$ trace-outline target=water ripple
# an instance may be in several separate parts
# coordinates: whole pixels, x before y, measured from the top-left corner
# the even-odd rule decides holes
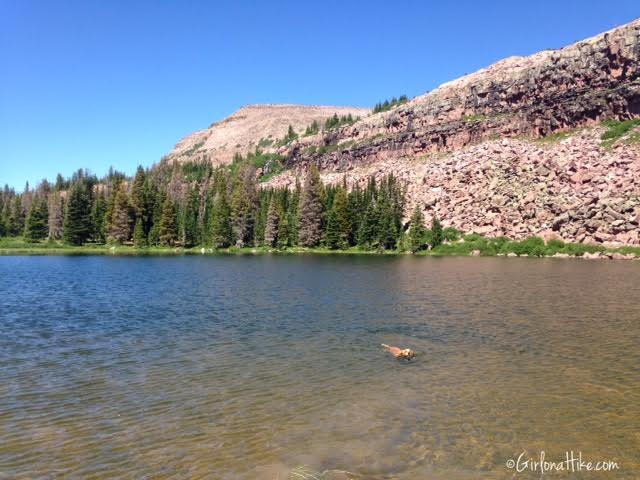
[[[632,263],[489,259],[302,257],[117,258],[91,257],[0,257],[0,478],[240,479],[281,478],[299,464],[315,470],[349,470],[365,478],[430,479],[513,478],[503,462],[524,450],[562,457],[566,450],[581,450],[592,457],[616,460],[624,467],[610,478],[633,478],[640,467],[640,448],[636,428],[640,413],[640,294],[640,270]],[[415,362],[403,365],[387,357],[378,346],[383,342],[410,346],[419,352]]]

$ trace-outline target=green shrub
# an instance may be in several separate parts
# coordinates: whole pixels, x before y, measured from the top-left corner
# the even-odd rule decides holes
[[[270,146],[273,145],[274,141],[273,139],[269,138],[261,138],[259,142],[258,143],[258,148],[265,148]]]
[[[467,123],[475,123],[480,122],[486,119],[486,115],[480,114],[477,114],[473,115],[467,115],[463,117],[463,121]]]
[[[548,255],[553,255],[557,253],[562,252],[565,246],[564,242],[560,240],[553,239],[548,241],[546,246],[547,254]]]
[[[565,253],[571,255],[577,256],[581,256],[585,253],[593,253],[597,252],[604,251],[604,247],[596,245],[585,244],[575,243],[565,244],[561,253]]]
[[[476,233],[472,233],[470,234],[464,235],[463,238],[465,242],[473,242],[477,240],[485,238],[481,235]]]
[[[491,241],[495,246],[497,250],[497,252],[501,251],[502,249],[509,241],[508,237],[502,236],[492,239]]]
[[[607,120],[602,122],[603,126],[607,127],[607,129],[601,136],[603,146],[609,147],[631,130],[640,125],[640,117],[635,119],[632,119],[623,121],[613,120]]]
[[[453,242],[459,240],[461,237],[461,231],[453,227],[447,227],[443,229],[442,233],[443,239],[444,241]]]
[[[640,256],[640,247],[625,246],[627,247],[622,247],[616,250],[620,253],[625,254],[633,254],[636,256]]]
[[[462,256],[469,255],[473,249],[472,245],[467,243],[454,243],[450,244],[442,244],[435,248],[430,251],[424,251],[424,252],[434,256]]]
[[[322,155],[328,153],[334,152],[339,150],[348,148],[354,144],[354,141],[351,140],[349,141],[338,144],[326,145],[321,146],[317,149],[317,153]]]
[[[505,243],[502,249],[502,253],[506,253],[513,252],[520,256],[521,255],[537,256],[538,257],[546,255],[546,246],[543,239],[539,237],[533,236],[521,241],[509,242]]]

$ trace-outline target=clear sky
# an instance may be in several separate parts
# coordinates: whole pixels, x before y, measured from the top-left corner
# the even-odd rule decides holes
[[[336,1],[308,2],[77,0],[46,1],[0,0],[0,182],[22,189],[26,179],[32,184],[44,177],[53,179],[58,171],[66,176],[82,166],[101,176],[111,166],[132,174],[137,164],[148,166],[162,158],[182,136],[227,116],[246,103],[291,103],[369,106],[382,99],[401,94],[414,96],[507,56],[530,54],[546,48],[558,48],[630,21],[640,15],[638,0],[619,0],[612,4],[592,0],[484,1]]]

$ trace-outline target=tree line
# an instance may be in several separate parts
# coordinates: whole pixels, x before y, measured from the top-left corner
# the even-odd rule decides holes
[[[406,244],[414,251],[425,247],[426,238],[434,229],[427,230],[420,210],[416,209],[412,218],[415,227],[406,232],[408,225],[403,225],[406,188],[391,174],[377,181],[373,176],[362,186],[347,187],[346,179],[336,185],[324,185],[315,166],[310,166],[303,183],[298,180],[293,188],[260,188],[254,162],[248,158],[235,161],[230,167],[216,167],[202,163],[172,164],[165,162],[151,169],[139,167],[132,179],[112,170],[101,180],[84,170],[79,170],[66,180],[60,174],[54,184],[44,180],[34,190],[28,186],[19,194],[6,186],[0,194],[0,236],[23,236],[27,241],[59,240],[71,245],[96,244],[132,244],[137,247],[168,246],[225,248],[230,247],[267,247],[283,249],[296,246],[341,249],[356,247],[367,249],[391,250]]]
[[[402,95],[398,98],[394,97],[390,100],[387,99],[383,102],[378,102],[374,107],[372,113],[378,113],[387,111],[397,106],[408,102],[408,98],[406,95]]]

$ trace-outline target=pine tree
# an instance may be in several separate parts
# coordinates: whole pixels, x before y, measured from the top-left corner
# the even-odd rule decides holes
[[[215,182],[206,192],[206,196],[204,204],[202,235],[202,241],[203,245],[210,246],[212,245],[213,214],[214,201],[216,194]]]
[[[142,166],[138,166],[136,172],[131,189],[131,203],[135,211],[136,220],[145,216],[146,214],[146,200],[145,196],[146,174]]]
[[[145,248],[147,245],[147,238],[144,231],[143,220],[142,218],[138,217],[135,223],[133,235],[133,241],[134,247],[139,248]]]
[[[290,246],[290,230],[288,217],[286,214],[282,213],[279,217],[278,231],[277,240],[277,249],[285,249]]]
[[[4,200],[0,194],[0,237],[6,236],[6,227],[5,225],[6,223],[4,215]]]
[[[95,196],[92,207],[91,213],[92,235],[91,234],[93,240],[98,243],[106,243],[106,227],[105,220],[107,207],[107,203],[103,193],[99,192]]]
[[[203,221],[203,243],[208,246],[212,246],[213,242],[212,235],[213,235],[214,213],[214,205],[218,195],[218,191],[226,197],[227,186],[226,181],[226,177],[220,169],[217,169],[214,174],[207,192],[204,204]]]
[[[298,136],[295,132],[292,126],[293,125],[289,125],[287,133],[284,140],[286,144],[298,138]]]
[[[121,180],[115,176],[111,181],[107,193],[107,205],[105,213],[104,223],[105,231],[105,236],[112,221],[113,215],[115,208],[116,197],[120,186]]]
[[[198,218],[200,199],[199,190],[197,186],[190,190],[187,197],[187,202],[183,216],[184,246],[187,247],[192,247],[200,243],[201,239],[201,235],[198,228]]]
[[[381,181],[376,201],[377,218],[378,224],[377,233],[378,247],[384,249],[392,249],[396,248],[398,238],[402,229],[402,191],[395,178],[391,174]]]
[[[158,199],[158,187],[148,175],[145,179],[144,190],[144,212],[142,216],[145,237],[147,238],[147,243],[150,243],[149,238],[151,230],[153,226],[154,216],[156,209],[156,204],[161,208],[161,203]]]
[[[424,217],[421,209],[419,205],[416,205],[410,221],[409,242],[409,249],[414,253],[423,247],[426,230],[424,223]]]
[[[399,233],[403,231],[402,219],[404,214],[404,202],[405,192],[402,186],[398,182],[392,174],[387,177],[389,188],[391,205],[393,218],[393,222],[395,226],[395,230]]]
[[[133,231],[133,242],[136,247],[142,248],[147,246],[147,239],[151,225],[154,203],[155,191],[144,169],[139,164],[131,188],[131,204],[134,210],[135,220]]]
[[[364,215],[361,220],[358,232],[358,238],[357,242],[360,247],[367,248],[371,248],[377,244],[379,225],[378,210],[373,201],[369,201],[366,205]]]
[[[259,206],[255,214],[254,231],[254,245],[260,246],[265,244],[265,232],[267,220],[267,216],[270,203],[271,195],[271,191],[262,191],[260,197]]]
[[[306,247],[313,247],[317,246],[322,237],[323,203],[323,188],[318,170],[313,164],[307,175],[304,187],[301,195],[299,211],[299,238],[300,244]]]
[[[346,189],[346,185],[344,185],[337,189],[333,202],[333,209],[336,213],[339,228],[340,248],[347,248],[349,245],[349,239],[351,235],[352,226],[350,221],[348,199]]]
[[[152,220],[152,224],[148,236],[148,245],[160,245],[160,237],[159,233],[160,229],[160,225],[162,217],[163,207],[167,196],[165,192],[157,193],[153,209]]]
[[[42,198],[36,196],[31,203],[31,207],[27,216],[25,224],[24,238],[29,241],[37,241],[46,238],[48,231],[48,215],[47,202]]]
[[[134,213],[123,183],[121,183],[115,196],[115,200],[110,223],[108,228],[107,241],[123,244],[131,239],[133,219]]]
[[[431,243],[432,249],[442,244],[443,240],[443,230],[440,222],[438,218],[434,216],[432,220],[431,229]]]
[[[63,232],[63,226],[65,213],[64,202],[62,195],[59,190],[56,190],[48,195],[48,229],[49,227],[48,236],[49,240],[58,240],[62,238]]]
[[[359,223],[364,214],[361,188],[356,183],[348,194],[347,201],[347,208],[351,229],[349,237],[349,245],[352,246],[357,244],[357,238]]]
[[[345,249],[349,247],[349,239],[351,232],[351,228],[348,209],[347,195],[344,187],[338,187],[335,192],[331,209],[328,213],[325,232],[325,243],[328,248],[335,249]]]
[[[286,214],[288,233],[288,244],[291,246],[296,246],[299,242],[299,205],[301,194],[301,187],[299,178],[296,178],[295,188],[293,190],[290,196]]]
[[[338,222],[337,215],[334,209],[328,211],[327,217],[324,242],[326,246],[330,249],[337,249],[342,248],[340,241],[339,230],[339,226]]]
[[[90,215],[91,201],[87,186],[84,180],[76,180],[71,186],[66,204],[66,209],[63,227],[63,238],[65,242],[74,245],[80,245],[87,241],[90,237],[92,228]]]
[[[9,235],[18,236],[22,234],[24,229],[25,216],[23,207],[22,202],[22,195],[16,195],[13,199],[11,207],[11,212],[9,218],[8,224],[8,228]]]
[[[7,206],[9,202],[9,198],[3,191],[0,195],[0,236],[4,236],[8,235],[7,230]],[[9,187],[5,186],[7,192]]]
[[[305,131],[305,136],[313,135],[319,132],[320,127],[317,120],[314,120],[311,125],[308,126]]]
[[[24,224],[26,217],[27,212],[30,210],[33,195],[33,191],[30,189],[30,185],[28,181],[27,181],[24,188],[21,196],[22,218],[22,227],[18,233],[18,235],[22,235],[24,232]]]
[[[54,187],[55,190],[58,191],[64,190],[68,188],[67,182],[66,182],[63,177],[59,172],[56,177],[56,181]]]
[[[5,235],[9,236],[13,235],[12,214],[13,197],[11,196],[6,199],[4,206],[2,214],[5,231]]]
[[[232,196],[231,207],[231,220],[236,246],[241,247],[249,244],[253,238],[253,232],[255,217],[255,200],[256,196],[255,171],[247,166],[238,171],[236,175]]]
[[[159,241],[161,245],[170,246],[174,245],[178,238],[178,231],[176,207],[174,202],[168,194],[162,206],[162,212],[159,224],[158,234],[159,236]]]
[[[264,242],[266,246],[272,247],[276,246],[278,238],[278,229],[279,219],[276,210],[275,200],[273,196],[272,196],[270,201],[266,220],[266,224],[264,238]]]
[[[379,207],[378,211],[379,221],[378,244],[379,247],[385,249],[391,249],[395,248],[398,235],[398,231],[394,219],[393,210],[390,201],[387,197],[383,197],[382,201],[378,203]]]
[[[226,198],[226,194],[219,192],[214,199],[213,208],[213,218],[211,236],[212,243],[215,248],[225,248],[230,246],[232,241],[232,230],[230,216],[230,209]]]

